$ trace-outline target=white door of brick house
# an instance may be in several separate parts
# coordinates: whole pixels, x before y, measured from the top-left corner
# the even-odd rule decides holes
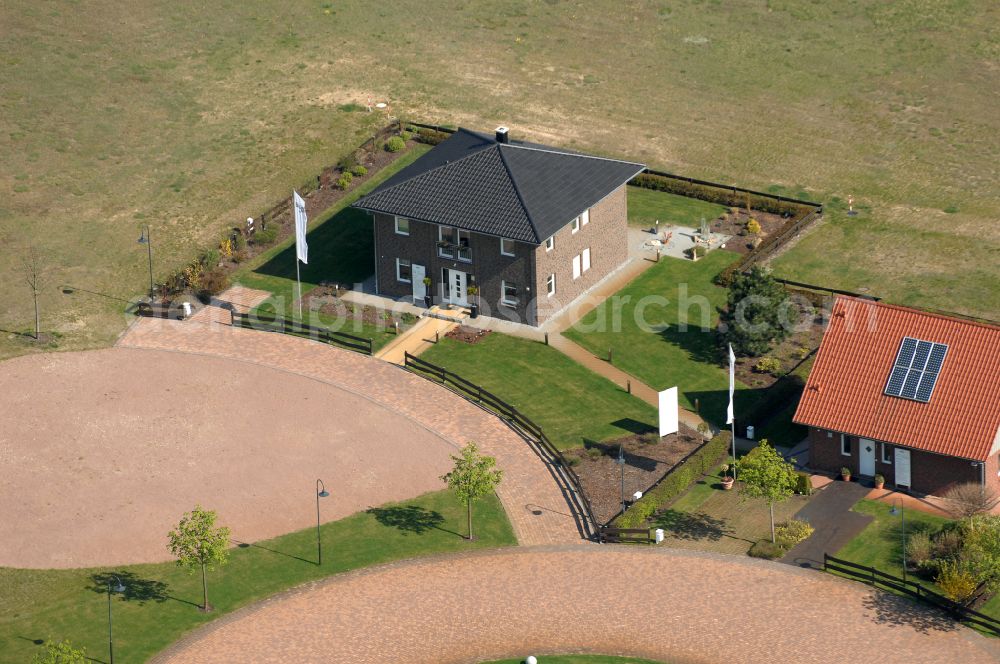
[[[426,275],[426,269],[424,265],[412,264],[411,269],[412,293],[413,302],[416,304],[423,304],[426,293],[426,284],[423,282]]]
[[[859,475],[866,476],[874,476],[875,472],[875,454],[876,442],[862,438],[859,441]]]
[[[467,276],[464,272],[457,270],[445,268],[444,271],[445,296],[452,305],[461,306],[468,306],[467,293]]]
[[[904,487],[909,489],[911,485],[910,451],[896,447],[894,451],[894,463],[895,467],[894,471],[895,483],[896,487]]]

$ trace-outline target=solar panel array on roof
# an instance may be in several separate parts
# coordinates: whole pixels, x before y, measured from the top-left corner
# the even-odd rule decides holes
[[[926,403],[930,401],[948,349],[948,345],[905,337],[902,341],[885,389],[885,394]]]

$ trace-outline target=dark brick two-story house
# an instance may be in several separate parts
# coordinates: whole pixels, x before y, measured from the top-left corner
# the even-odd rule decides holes
[[[975,482],[1000,491],[1000,327],[851,297],[837,297],[831,318],[793,420],[809,427],[809,466],[836,473],[845,466],[856,476],[883,475],[887,485],[924,494],[940,494],[956,483]]]
[[[354,204],[373,214],[377,293],[422,304],[427,296],[434,302],[465,306],[477,303],[484,314],[539,326],[627,261],[626,183],[645,168],[642,164],[607,159],[509,139],[507,130],[501,127],[492,135],[461,129]],[[478,288],[478,297],[469,293],[471,286]]]

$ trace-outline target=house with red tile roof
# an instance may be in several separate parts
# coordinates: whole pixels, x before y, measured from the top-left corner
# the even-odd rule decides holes
[[[809,428],[810,467],[836,473],[845,466],[856,476],[884,475],[887,485],[922,494],[940,494],[956,483],[977,482],[1000,491],[1000,327],[842,295],[835,300],[830,321],[793,420]]]

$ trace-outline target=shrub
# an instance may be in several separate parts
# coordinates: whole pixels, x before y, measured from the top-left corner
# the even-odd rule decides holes
[[[416,134],[415,139],[419,142],[430,145],[436,145],[451,137],[449,133],[427,128],[418,128]]]
[[[808,522],[801,520],[794,519],[778,524],[776,527],[775,532],[777,543],[786,550],[791,548],[798,543],[806,539],[814,532],[814,529]]]
[[[795,492],[801,495],[810,495],[812,492],[812,484],[811,477],[808,472],[796,471],[797,478]]]
[[[591,447],[586,450],[586,454],[591,460],[595,460],[601,457],[603,453],[600,449],[595,447]]]
[[[920,569],[927,569],[931,566],[932,554],[932,544],[930,536],[925,532],[918,532],[909,536],[906,547],[907,559],[907,563],[911,568]]]
[[[245,250],[247,246],[247,240],[245,236],[242,232],[235,232],[233,238],[233,242],[234,252],[239,252]]]
[[[399,136],[403,141],[407,141],[411,140],[413,136],[411,132],[407,130],[405,130],[400,132]]]
[[[800,359],[804,359],[809,356],[812,351],[807,347],[799,347],[796,351],[796,356]]]
[[[778,544],[774,544],[769,540],[764,539],[758,541],[753,544],[748,553],[751,557],[762,558],[772,560],[782,557],[786,552],[784,548]]]
[[[793,216],[803,215],[811,211],[811,207],[769,197],[743,193],[725,187],[693,183],[681,178],[671,178],[646,172],[635,177],[629,184],[640,187],[677,194],[716,203],[733,208],[742,208],[749,204],[754,209],[784,216]]]
[[[390,152],[399,152],[405,148],[405,142],[400,136],[391,136],[384,144],[384,149]]]
[[[943,561],[936,581],[945,596],[958,603],[965,603],[972,597],[976,590],[978,584],[969,570],[963,565],[956,561]]]
[[[368,173],[368,169],[364,166],[359,164],[350,168],[349,171],[352,175],[356,177],[360,177],[364,176]]]
[[[781,371],[781,364],[778,359],[770,357],[762,357],[754,364],[754,370],[761,373],[776,374]]]
[[[348,189],[352,181],[353,177],[350,172],[345,172],[337,179],[336,185],[339,189],[344,190]]]
[[[344,156],[337,162],[337,168],[343,171],[350,171],[359,164],[357,153],[356,151]]]
[[[761,231],[761,227],[758,221],[754,218],[750,218],[746,225],[747,232],[753,235],[758,235]]]
[[[956,529],[947,529],[940,532],[932,538],[932,557],[941,560],[952,560],[957,558],[961,552],[962,544],[961,533]]]
[[[203,301],[208,301],[211,295],[219,294],[229,286],[229,278],[227,273],[223,270],[219,268],[212,268],[203,272],[201,276],[200,283],[197,289],[199,298]]]
[[[260,246],[265,246],[274,242],[277,238],[279,229],[277,224],[272,223],[255,232],[252,237],[253,244]]]
[[[727,450],[731,440],[729,431],[722,431],[689,457],[687,461],[668,472],[657,485],[648,491],[628,509],[626,513],[617,519],[616,525],[625,528],[639,527],[663,505],[677,497],[702,475],[713,472],[719,459]]]

